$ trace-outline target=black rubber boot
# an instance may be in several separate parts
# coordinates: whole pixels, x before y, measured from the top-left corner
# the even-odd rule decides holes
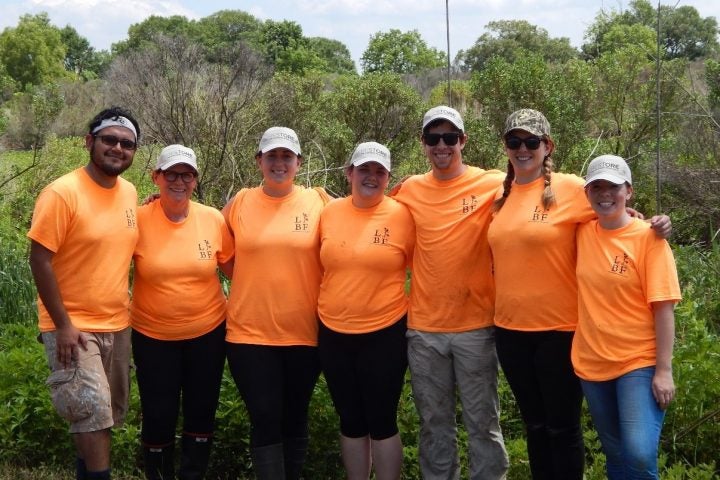
[[[86,464],[85,463],[84,459],[80,458],[81,457],[76,457],[76,480],[86,480],[87,472]]]
[[[300,437],[298,438],[285,438],[283,441],[284,463],[285,469],[285,480],[300,480],[302,471],[308,448],[308,437]]]
[[[145,466],[144,470],[147,480],[175,480],[174,457],[174,442],[167,445],[158,447],[152,446],[143,446],[143,455]]]
[[[251,448],[251,456],[255,475],[257,480],[281,480],[285,478],[284,457],[283,444],[279,443],[260,447]]]
[[[212,437],[208,436],[196,436],[183,434],[182,439],[182,447],[180,465],[178,476],[178,480],[202,480],[205,476],[208,466],[212,442]]]

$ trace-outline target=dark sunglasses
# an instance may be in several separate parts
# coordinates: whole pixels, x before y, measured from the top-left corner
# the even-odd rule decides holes
[[[509,150],[518,150],[521,146],[524,143],[528,150],[537,150],[544,139],[534,136],[528,137],[523,139],[515,136],[509,136],[505,138],[505,144]]]
[[[461,133],[455,132],[449,132],[447,133],[427,133],[423,135],[423,139],[425,144],[429,146],[436,146],[439,142],[441,137],[446,146],[453,146],[457,144],[461,136]]]
[[[168,171],[160,171],[168,182],[175,182],[179,176],[184,183],[191,183],[196,176],[196,173],[192,172],[178,172],[172,171],[166,170]]]
[[[102,143],[107,146],[111,147],[115,147],[119,143],[122,149],[127,150],[136,150],[137,146],[137,143],[131,140],[125,139],[121,139],[116,136],[112,135],[95,135],[95,138],[99,138]]]

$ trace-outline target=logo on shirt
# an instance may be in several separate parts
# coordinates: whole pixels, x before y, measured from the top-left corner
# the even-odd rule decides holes
[[[303,213],[300,215],[295,217],[294,222],[294,232],[304,232],[310,230],[309,216],[307,213]]]
[[[389,228],[385,227],[381,229],[376,229],[376,230],[373,236],[373,244],[383,245],[389,242],[390,237],[390,233]]]
[[[212,260],[213,256],[213,251],[211,243],[209,240],[203,240],[197,244],[198,248],[198,260]]]
[[[128,228],[136,228],[136,221],[135,212],[134,208],[129,208],[125,210],[126,219]]]
[[[476,195],[471,195],[469,199],[464,197],[462,200],[462,213],[467,214],[471,213],[477,208],[478,202]]]
[[[627,272],[630,264],[630,260],[629,256],[625,253],[621,255],[616,255],[613,260],[610,271],[611,273],[619,275],[625,275]]]
[[[549,209],[545,209],[536,205],[531,217],[531,222],[540,223],[547,223],[549,214]]]

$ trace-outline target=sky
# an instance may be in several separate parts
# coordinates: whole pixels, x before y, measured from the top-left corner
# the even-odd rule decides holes
[[[69,24],[97,50],[109,50],[111,45],[127,38],[128,27],[152,15],[166,16],[181,15],[191,19],[199,19],[223,9],[242,10],[261,20],[294,21],[301,26],[305,37],[324,37],[340,41],[348,47],[357,66],[373,34],[399,28],[402,32],[417,30],[428,45],[443,51],[447,51],[446,2],[441,0],[206,0],[0,0],[0,30],[17,25],[19,17],[24,14],[48,13],[51,23],[61,28]],[[568,37],[573,46],[580,47],[586,30],[599,12],[627,8],[630,0],[448,0],[451,60],[459,49],[469,49],[484,32],[488,22],[499,20],[525,20],[546,30],[550,37]],[[686,5],[695,7],[702,17],[714,16],[720,23],[720,0],[661,0],[660,4],[673,7]],[[658,0],[649,0],[655,7]]]

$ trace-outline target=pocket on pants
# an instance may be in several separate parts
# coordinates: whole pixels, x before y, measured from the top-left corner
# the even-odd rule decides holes
[[[79,368],[72,368],[58,370],[51,373],[46,382],[50,389],[52,402],[59,415],[66,420],[70,422],[76,422],[87,418],[92,414],[93,408],[93,401],[96,396],[97,388],[92,382],[87,381],[87,375],[83,369]]]

